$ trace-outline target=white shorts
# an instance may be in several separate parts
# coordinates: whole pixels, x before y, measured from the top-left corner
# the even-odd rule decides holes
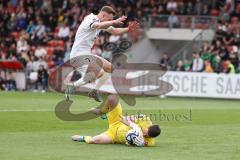
[[[97,55],[90,53],[92,52],[85,51],[83,52],[77,52],[79,53],[74,52],[76,53],[72,52],[70,54],[70,64],[75,67],[79,68],[79,67],[84,65],[95,64],[97,63],[97,59],[98,59],[102,60],[103,58]]]
[[[70,55],[70,59],[72,59],[78,56],[86,55],[90,55],[94,56],[95,55],[90,52],[92,51],[76,51],[78,52],[74,51],[71,51]]]

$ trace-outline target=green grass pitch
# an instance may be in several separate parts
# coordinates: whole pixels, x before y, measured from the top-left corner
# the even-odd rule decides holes
[[[60,120],[55,116],[54,109],[56,103],[63,99],[63,95],[52,93],[42,94],[40,93],[36,94],[29,92],[0,92],[0,160],[148,160],[240,160],[240,101],[235,100],[202,99],[180,98],[138,98],[136,107],[130,107],[123,103],[124,108],[124,112],[129,114],[141,112],[147,114],[155,114],[154,123],[160,124],[162,129],[162,135],[156,139],[156,147],[147,147],[143,148],[129,147],[122,145],[89,145],[84,143],[72,142],[70,138],[72,134],[93,135],[103,132],[107,129],[107,121],[100,118],[88,121],[80,122],[68,122]],[[73,112],[78,113],[97,105],[97,103],[87,97],[79,96],[73,96],[74,102],[72,108]],[[176,120],[160,118],[159,113],[167,115],[182,116]]]

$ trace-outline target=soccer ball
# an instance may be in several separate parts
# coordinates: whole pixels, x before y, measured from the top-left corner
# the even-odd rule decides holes
[[[134,139],[138,137],[139,135],[139,134],[136,130],[132,129],[130,130],[126,133],[126,140],[128,144],[133,145],[134,143]]]

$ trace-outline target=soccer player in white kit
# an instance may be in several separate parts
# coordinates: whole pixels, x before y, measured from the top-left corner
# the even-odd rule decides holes
[[[100,102],[101,98],[98,91],[99,89],[105,82],[110,76],[113,71],[113,65],[108,61],[103,58],[98,56],[91,53],[91,48],[93,47],[95,39],[97,38],[101,30],[107,31],[112,34],[119,35],[132,31],[135,31],[138,27],[138,23],[135,21],[129,23],[128,27],[124,28],[116,28],[112,26],[117,25],[121,25],[127,18],[126,16],[122,16],[114,21],[113,18],[116,14],[113,8],[109,6],[104,6],[96,16],[92,13],[86,16],[80,25],[75,36],[75,40],[70,54],[70,60],[76,57],[86,55],[90,55],[96,57],[97,61],[91,63],[100,62],[101,69],[96,76],[98,80],[94,90],[89,92],[89,96]],[[88,66],[83,66],[77,70],[81,73],[81,78],[74,82],[70,82],[64,83],[69,87],[76,87],[84,85],[90,82],[84,81],[83,77],[89,72],[89,68],[95,68]],[[69,97],[69,93],[67,90],[66,94],[67,100]]]

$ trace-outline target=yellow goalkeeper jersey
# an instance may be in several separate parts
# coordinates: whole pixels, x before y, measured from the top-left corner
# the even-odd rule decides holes
[[[120,118],[123,117],[122,112],[122,108],[120,103],[118,103],[118,104],[112,111],[107,114],[109,126],[109,128],[105,133],[111,137],[113,139],[114,143],[118,143],[125,144],[126,142],[126,137],[125,139],[126,134],[131,128],[127,126],[120,121]],[[139,125],[142,130],[142,131],[146,131],[148,128],[148,127],[152,125],[152,122],[148,116],[144,115],[132,115],[131,118],[137,125]],[[155,144],[155,139],[153,138],[148,138],[144,137],[145,143],[146,141],[147,146],[154,146]]]
[[[145,115],[131,115],[132,119],[134,119],[134,121],[142,130],[143,131],[147,130],[149,126],[153,125],[152,124],[152,120],[151,122],[150,118]],[[116,138],[116,142],[119,143],[126,143],[126,137],[125,139],[126,134],[131,128],[122,123],[121,123],[118,129],[117,128]],[[155,145],[155,141],[154,138],[148,138],[144,137],[145,143],[146,141],[147,146],[153,146]]]

